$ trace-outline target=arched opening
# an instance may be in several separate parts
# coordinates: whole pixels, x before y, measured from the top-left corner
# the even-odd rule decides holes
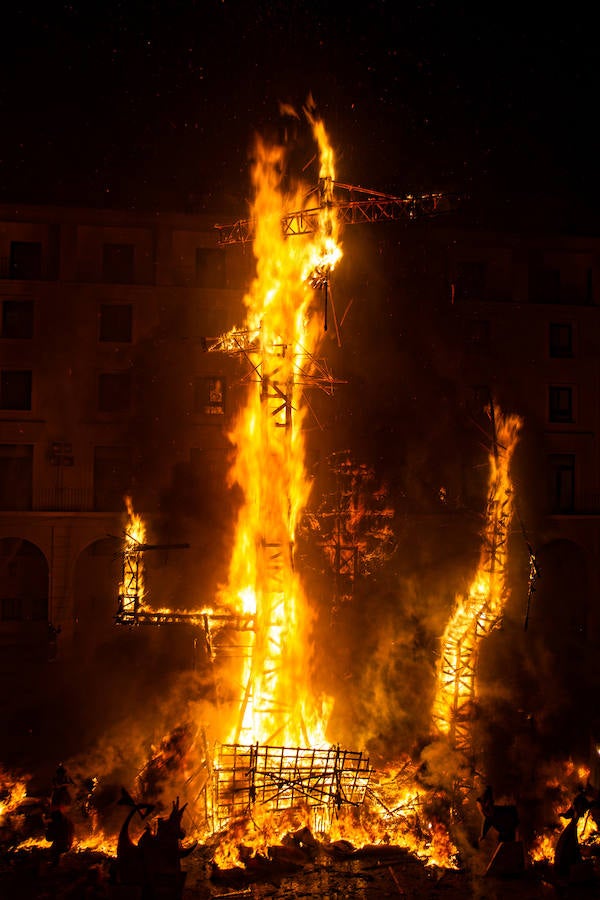
[[[49,567],[44,553],[34,543],[19,537],[5,537],[0,539],[0,674],[8,688],[3,691],[0,701],[4,762],[10,765],[12,758],[23,766],[32,747],[38,740],[42,727],[44,702],[52,668],[48,661],[54,653],[48,619]]]
[[[46,658],[49,634],[48,619],[49,567],[44,553],[33,542],[17,537],[0,538],[0,629],[4,654],[13,650],[18,653],[25,652],[28,656]]]
[[[101,644],[111,640],[115,630],[114,619],[117,608],[117,598],[122,566],[122,552],[121,541],[116,538],[109,537],[92,542],[81,552],[76,562],[73,585],[74,603],[74,644],[77,654],[92,655]]]
[[[149,734],[160,718],[157,712],[166,695],[178,682],[178,678],[193,670],[192,643],[195,631],[190,626],[117,625],[115,620],[118,604],[118,589],[123,576],[122,542],[117,538],[107,538],[94,542],[82,551],[77,561],[74,576],[74,646],[68,669],[72,674],[65,696],[69,711],[69,721],[65,727],[72,735],[76,729],[80,744],[92,743],[108,732],[118,728],[134,736],[142,721]]]

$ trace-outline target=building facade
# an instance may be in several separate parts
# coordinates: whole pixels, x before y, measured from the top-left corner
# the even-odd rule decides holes
[[[228,405],[228,360],[203,352],[203,337],[224,333],[239,320],[249,257],[218,247],[213,218],[207,215],[139,216],[131,213],[68,209],[4,207],[0,209],[0,552],[1,575],[0,644],[3,658],[47,658],[72,649],[82,608],[93,606],[101,571],[110,570],[109,583],[116,576],[114,558],[124,527],[125,496],[131,495],[138,512],[159,515],[172,485],[182,471],[186,478],[223,479],[226,468]]]
[[[167,522],[166,539],[179,537],[168,522],[188,513],[203,520],[204,535],[196,554],[210,568],[217,554],[211,544],[215,510],[227,478],[228,433],[240,372],[231,358],[205,352],[204,338],[221,334],[243,321],[243,292],[252,274],[252,256],[247,248],[219,246],[212,215],[152,215],[83,209],[0,207],[0,657],[6,673],[25,658],[41,665],[86,646],[86,632],[100,636],[113,625],[127,495],[143,515]],[[416,226],[399,237],[394,225],[380,235],[363,258],[349,254],[347,279],[364,298],[363,323],[354,341],[368,341],[367,327],[379,327],[390,363],[371,366],[384,384],[386,416],[407,388],[407,346],[419,343],[421,358],[433,360],[441,383],[453,384],[455,406],[481,408],[490,398],[505,411],[519,414],[525,423],[515,474],[518,515],[513,530],[534,548],[541,575],[532,615],[550,643],[563,641],[565,652],[582,659],[600,681],[594,649],[600,633],[600,434],[600,239],[492,232],[445,224]],[[473,461],[452,447],[446,481],[426,510],[442,518],[464,508]],[[367,305],[375,282],[387,283],[389,313],[375,326]],[[409,478],[405,492],[408,514],[421,515],[425,502]],[[424,375],[413,352],[413,393]]]

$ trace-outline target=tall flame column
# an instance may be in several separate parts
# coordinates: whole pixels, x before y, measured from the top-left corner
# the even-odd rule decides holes
[[[471,718],[476,692],[476,669],[480,641],[499,624],[508,595],[506,582],[507,536],[513,513],[513,494],[510,473],[510,466],[522,421],[516,416],[506,416],[497,412],[491,416],[494,429],[492,450],[489,457],[490,475],[481,550],[477,571],[466,596],[458,596],[441,642],[441,654],[438,669],[436,694],[433,709],[433,724],[439,733],[448,737],[454,747],[469,756],[472,752]]]
[[[301,386],[306,375],[306,360],[316,352],[323,337],[323,319],[314,295],[315,273],[329,272],[341,254],[336,243],[338,221],[330,205],[324,204],[317,231],[286,240],[280,227],[285,210],[302,203],[300,189],[294,197],[282,196],[281,179],[284,163],[282,148],[268,146],[258,140],[253,172],[256,276],[245,299],[247,315],[244,331],[252,337],[245,342],[244,353],[253,369],[246,403],[229,434],[236,452],[229,478],[242,488],[244,499],[239,513],[228,582],[221,599],[227,605],[254,618],[254,629],[243,664],[241,704],[228,739],[236,743],[272,743],[321,745],[324,741],[325,718],[321,701],[313,696],[310,680],[310,636],[311,612],[294,566],[293,551],[297,522],[309,496],[310,484],[305,471],[305,449],[302,428],[305,411]],[[320,149],[321,179],[333,180],[332,155],[321,122],[310,120]]]

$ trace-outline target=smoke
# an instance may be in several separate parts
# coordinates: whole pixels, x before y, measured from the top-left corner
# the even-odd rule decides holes
[[[215,704],[205,699],[213,690],[206,673],[184,672],[173,679],[168,690],[152,694],[145,707],[139,705],[126,717],[111,725],[106,717],[99,722],[99,735],[89,745],[63,760],[68,772],[74,783],[73,792],[78,803],[88,792],[91,797],[98,824],[106,834],[115,833],[123,822],[123,811],[118,802],[123,788],[137,799],[152,802],[159,812],[169,807],[176,797],[189,804],[189,815],[196,815],[201,808],[200,798],[209,776],[208,758],[212,758],[212,742],[219,727],[219,710]],[[95,786],[92,792],[88,786],[93,780]]]

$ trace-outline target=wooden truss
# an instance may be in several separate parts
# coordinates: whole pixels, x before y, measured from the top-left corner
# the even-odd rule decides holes
[[[355,186],[334,182],[329,179],[321,179],[318,185],[309,192],[307,199],[315,196],[315,203],[307,208],[287,213],[281,220],[282,233],[285,237],[314,233],[319,229],[323,206],[332,206],[340,223],[344,225],[415,219],[430,216],[449,211],[455,207],[457,198],[450,194],[430,193],[400,197]],[[240,220],[229,226],[215,226],[218,232],[218,243],[222,245],[247,243],[253,240],[255,224],[253,219]]]
[[[259,745],[225,744],[217,749],[214,766],[214,813],[217,827],[224,827],[229,821],[245,817],[257,806],[269,812],[283,811],[296,807],[320,808],[321,812],[331,815],[345,805],[357,806],[363,802],[373,770],[368,759],[361,752],[344,750],[338,746],[322,749]]]

